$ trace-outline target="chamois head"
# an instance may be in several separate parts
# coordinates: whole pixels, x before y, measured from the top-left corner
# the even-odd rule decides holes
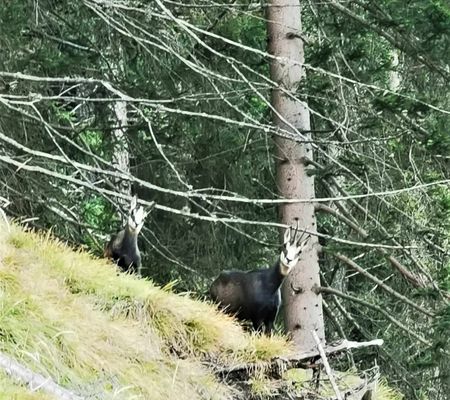
[[[140,231],[144,223],[144,221],[148,213],[143,210],[145,209],[141,206],[138,207],[137,202],[137,196],[135,195],[131,201],[129,214],[128,221],[128,228],[132,231],[137,235]]]
[[[305,240],[302,241],[303,236],[304,232],[300,235],[298,231],[298,225],[295,230],[291,227],[287,228],[284,235],[284,239],[283,248],[280,255],[280,271],[282,275],[287,276],[295,265],[297,264],[301,254],[307,243],[310,237],[310,235],[307,236]],[[295,232],[292,234],[293,230]]]

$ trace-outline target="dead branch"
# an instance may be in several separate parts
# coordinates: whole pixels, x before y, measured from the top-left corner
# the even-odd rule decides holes
[[[52,395],[61,400],[82,400],[83,398],[58,385],[49,377],[47,378],[40,374],[34,372],[3,353],[0,353],[0,367],[10,376],[14,379],[20,381],[28,386],[33,391],[40,390]]]
[[[338,253],[335,253],[334,256],[347,265],[364,276],[368,278],[377,284],[387,292],[398,299],[426,315],[432,317],[436,316],[434,313],[418,305],[405,296],[399,293],[386,284],[375,276],[370,273],[364,269],[355,262],[342,254]]]
[[[20,169],[45,175],[74,184],[74,185],[86,188],[102,195],[119,198],[123,198],[127,197],[123,193],[102,188],[88,181],[84,181],[40,166],[26,164],[18,161],[8,156],[0,155],[0,162],[15,166]],[[152,207],[163,211],[196,219],[213,222],[256,225],[287,228],[287,225],[271,222],[249,220],[236,217],[221,218],[214,215],[207,216],[196,213],[187,212],[182,209],[181,210],[147,201],[140,200],[140,203],[148,207]],[[131,178],[127,175],[99,169],[81,163],[73,162],[76,167],[87,171],[104,173],[105,175],[118,176],[124,179],[132,179],[132,181],[139,183],[145,182],[138,179]],[[382,247],[382,244],[360,243],[314,232],[305,231],[307,232],[336,242],[364,247]],[[184,197],[191,197],[190,192],[182,192]],[[398,248],[398,246],[384,246],[388,248]],[[59,158],[59,156],[47,155],[53,158]],[[169,189],[165,189],[166,192],[174,192]],[[206,196],[206,197],[213,198],[218,196]],[[227,200],[225,195],[221,200]],[[0,134],[0,141],[4,135]],[[273,201],[278,203],[278,199]]]
[[[431,345],[431,343],[401,323],[396,319],[390,315],[387,311],[378,306],[356,297],[342,292],[336,289],[329,287],[317,287],[313,289],[317,293],[326,293],[335,295],[343,298],[363,305],[369,308],[373,309],[382,314],[389,320],[398,327],[402,330],[415,338],[425,345]]]
[[[298,366],[308,366],[310,359],[316,359],[320,356],[320,352],[316,349],[304,352],[303,352],[287,357],[276,357],[269,361],[265,361],[256,363],[244,363],[238,364],[228,367],[219,367],[218,369],[216,363],[212,366],[215,373],[221,376],[225,376],[231,373],[247,373],[254,370],[268,370],[275,367],[282,368],[286,368]],[[344,351],[374,346],[382,346],[384,342],[382,339],[377,339],[366,342],[357,342],[344,340],[336,344],[332,344],[323,348],[326,355],[334,355]]]
[[[376,250],[383,254],[395,268],[399,271],[402,276],[417,288],[425,286],[424,282],[421,281],[416,275],[411,272],[404,266],[393,256],[388,254],[387,250],[377,246]],[[327,206],[323,204],[317,204],[315,208],[317,212],[318,211],[322,211],[332,215],[350,227],[365,239],[369,237],[369,234],[355,222],[346,216],[338,212],[331,207]]]
[[[358,233],[364,238],[366,238],[369,236],[367,232],[356,223],[352,220],[341,214],[334,209],[333,208],[321,203],[315,205],[315,211],[322,211],[332,215],[350,227]]]
[[[417,287],[423,287],[424,283],[416,276],[413,274],[397,261],[395,257],[389,256],[388,258],[394,267],[411,283]],[[369,218],[370,220],[374,222],[380,231],[387,236],[390,236],[388,232],[384,226],[380,224],[377,218],[375,217],[369,212],[362,207],[356,200],[350,199],[349,202],[356,208]],[[413,256],[410,251],[408,251],[406,245],[402,249],[404,253],[424,275],[428,278],[429,282],[433,282],[431,277]],[[344,190],[334,177],[332,177],[331,181],[341,195],[345,196],[349,194]],[[392,238],[393,243],[399,245],[398,241]],[[387,252],[382,252],[382,254],[387,255]]]

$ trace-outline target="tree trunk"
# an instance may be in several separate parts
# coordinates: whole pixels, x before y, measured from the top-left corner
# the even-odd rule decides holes
[[[127,103],[119,101],[113,104],[112,109],[112,113],[113,123],[117,126],[112,131],[113,148],[112,161],[113,165],[124,173],[130,173],[129,152],[129,148],[126,136],[127,114]],[[115,191],[130,196],[131,194],[131,187],[129,182],[121,179],[114,179]],[[127,219],[127,213],[129,206],[129,201],[121,198],[117,198],[117,201],[121,209],[125,213],[121,216],[124,224]]]
[[[127,138],[128,112],[127,114],[127,102],[123,101],[118,101],[111,104],[111,122],[115,128],[112,131],[113,152],[112,157],[112,163],[114,167],[125,173],[130,173],[129,146]],[[120,44],[118,44],[119,48],[118,51],[121,57],[117,63],[111,63],[112,67],[112,78],[122,76],[124,69],[124,59],[123,50]],[[115,191],[124,195],[131,196],[131,187],[130,182],[120,179],[114,179]],[[129,201],[121,198],[117,198],[117,202],[123,212],[122,217],[122,223],[125,224],[127,222],[129,205]]]
[[[389,75],[389,89],[392,91],[397,92],[400,87],[401,83],[401,79],[400,74],[398,70],[400,62],[399,59],[399,51],[395,48],[390,51],[392,59],[391,62],[391,69]]]
[[[317,236],[313,235],[298,264],[286,279],[283,288],[283,295],[286,327],[299,351],[309,351],[317,346],[312,333],[313,329],[324,343],[324,327],[321,295],[315,294],[312,288],[320,285],[317,245]],[[271,60],[270,71],[272,80],[295,96],[301,80],[306,75],[302,66],[304,60],[303,43],[300,38],[301,28],[301,14],[299,0],[271,0],[267,9],[269,50],[271,54],[283,59]],[[280,195],[286,198],[313,199],[315,196],[313,176],[308,176],[304,159],[312,157],[312,147],[310,143],[301,143],[276,136],[275,140],[276,152],[277,182]],[[301,132],[310,131],[309,112],[304,103],[288,96],[275,87],[272,92],[273,118],[276,125],[297,135],[296,130]],[[313,233],[316,232],[316,222],[313,202],[281,205],[279,210],[282,223],[294,226],[298,220],[300,227],[306,228]],[[310,133],[304,135],[309,139]]]

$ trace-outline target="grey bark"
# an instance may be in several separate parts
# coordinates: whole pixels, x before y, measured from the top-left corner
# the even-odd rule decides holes
[[[298,264],[286,279],[283,288],[283,295],[286,327],[299,351],[308,351],[317,347],[311,332],[315,330],[322,343],[325,338],[321,294],[313,292],[313,287],[320,284],[319,273],[317,236],[313,235]],[[299,0],[271,0],[267,9],[269,52],[279,58],[271,60],[270,68],[271,78],[284,89],[295,95],[301,81],[306,76],[302,65],[304,61],[303,44],[301,37],[301,12]],[[303,143],[275,136],[277,178],[278,190],[281,196],[285,198],[314,199],[314,176],[308,176],[305,159],[312,159],[312,147],[310,143]],[[305,104],[297,99],[285,95],[281,89],[274,88],[272,92],[273,119],[275,125],[291,131],[293,135],[310,130],[309,112]],[[313,202],[280,205],[279,212],[282,223],[294,226],[298,220],[300,226],[307,229],[314,234],[316,230],[316,220]],[[309,139],[310,134],[304,135]]]
[[[120,101],[113,104],[113,114],[114,122],[117,126],[117,128],[112,130],[113,150],[112,162],[115,168],[125,173],[130,173],[129,147],[126,135],[127,117],[127,106],[126,102]],[[130,182],[116,177],[114,182],[116,191],[128,196],[131,196],[131,189]],[[126,210],[129,206],[127,199],[119,198],[118,200],[122,210]],[[125,223],[127,217],[124,213],[123,218],[123,222]]]
[[[118,170],[126,174],[130,173],[130,153],[129,144],[127,136],[128,117],[126,101],[121,100],[111,104],[111,122],[113,126],[112,133],[113,152],[112,157],[112,165]],[[131,196],[131,186],[129,181],[118,178],[114,178],[115,191],[127,197],[118,197],[117,201],[122,211],[128,210],[130,202],[126,199]],[[120,77],[124,72],[124,52],[120,43],[118,43],[118,52],[120,57],[119,61],[112,63],[112,77]],[[128,216],[126,212],[122,212],[122,224],[124,225],[127,221]]]
[[[400,74],[398,70],[400,62],[399,61],[399,53],[397,49],[393,49],[390,51],[392,59],[391,64],[391,70],[389,74],[389,89],[392,91],[397,92],[400,87],[401,83],[401,79]]]

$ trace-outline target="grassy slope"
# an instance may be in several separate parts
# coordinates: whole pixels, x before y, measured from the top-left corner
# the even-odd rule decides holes
[[[268,360],[276,356],[286,356],[292,349],[284,337],[255,336],[244,332],[233,319],[219,312],[209,304],[171,293],[169,288],[162,289],[145,280],[119,273],[109,262],[72,249],[46,235],[27,232],[15,225],[8,226],[0,224],[0,352],[4,353],[36,372],[50,377],[60,385],[87,399],[107,398],[122,399],[175,399],[179,400],[248,398],[237,389],[217,380],[209,366]],[[255,397],[266,399],[276,394],[282,385],[299,394],[304,393],[311,395],[310,387],[316,385],[310,376],[311,370],[287,370],[282,380],[273,380],[256,370],[248,383]],[[0,370],[0,400],[54,400],[54,397],[38,391],[29,391]],[[373,400],[398,400],[402,397],[382,382],[374,396]],[[341,388],[358,379],[353,372],[339,379]],[[321,394],[332,395],[331,387],[325,380],[321,385]]]
[[[281,337],[266,338],[247,334],[230,318],[218,312],[212,306],[154,286],[151,282],[118,273],[110,263],[73,250],[45,235],[27,232],[15,225],[0,225],[0,350],[35,371],[52,378],[61,385],[81,395],[93,398],[99,393],[108,393],[116,399],[142,398],[155,399],[223,399],[235,396],[234,389],[218,381],[205,364],[205,359],[225,364],[262,360],[289,352],[289,344]],[[0,373],[0,399],[51,399],[43,394],[27,394],[27,390]]]

